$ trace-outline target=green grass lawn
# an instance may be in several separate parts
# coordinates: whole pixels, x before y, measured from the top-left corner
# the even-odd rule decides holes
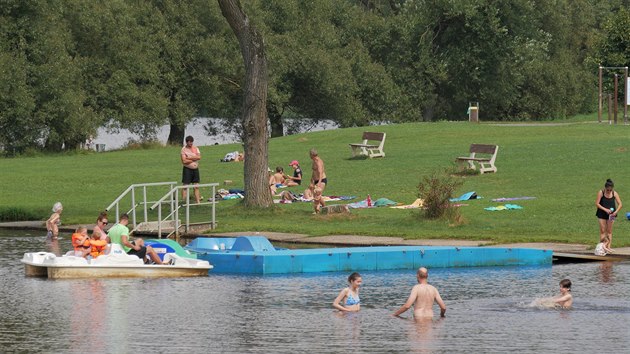
[[[498,173],[466,176],[458,195],[475,190],[483,199],[470,201],[460,210],[465,222],[455,226],[444,220],[432,221],[419,218],[418,211],[383,208],[353,210],[350,216],[313,216],[311,203],[281,205],[269,210],[245,210],[235,201],[221,201],[217,207],[218,231],[271,231],[303,233],[313,235],[350,234],[420,238],[448,238],[518,242],[541,241],[571,242],[595,245],[599,237],[594,205],[596,194],[607,178],[612,178],[626,206],[615,225],[614,246],[630,246],[630,224],[624,213],[630,210],[630,126],[591,123],[578,119],[575,124],[536,126],[473,124],[466,122],[417,123],[364,128],[355,128],[295,135],[271,139],[269,145],[269,167],[282,166],[290,173],[288,163],[294,159],[300,160],[306,179],[310,178],[309,148],[316,147],[325,162],[329,182],[325,195],[355,195],[358,202],[370,194],[373,199],[384,197],[407,205],[417,199],[417,186],[423,176],[453,166],[454,157],[465,155],[471,142],[500,145],[497,160]],[[45,219],[55,200],[64,203],[63,223],[92,223],[98,214],[132,183],[181,181],[179,146],[148,149],[65,155],[0,159],[0,209],[12,207],[30,210]],[[233,180],[237,188],[242,187],[243,164],[218,162],[228,152],[242,149],[239,144],[202,147],[201,175],[203,183]],[[363,130],[387,132],[385,145],[386,159],[351,159],[348,144],[359,142]],[[530,196],[537,199],[511,202],[523,206],[522,210],[491,212],[483,208],[497,205],[492,198]],[[293,191],[300,192],[303,188],[292,187]],[[207,197],[211,194],[206,190],[201,193]],[[206,208],[195,213],[208,213]]]

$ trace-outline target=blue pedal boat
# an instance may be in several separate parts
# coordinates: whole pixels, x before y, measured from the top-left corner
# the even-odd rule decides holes
[[[184,248],[197,254],[198,259],[206,260],[214,266],[213,273],[275,274],[321,272],[410,269],[421,267],[464,267],[499,266],[551,265],[553,252],[549,250],[522,248],[449,247],[433,246],[388,246],[299,249],[277,249],[264,236],[241,236],[234,238],[210,238],[200,237],[195,239]]]

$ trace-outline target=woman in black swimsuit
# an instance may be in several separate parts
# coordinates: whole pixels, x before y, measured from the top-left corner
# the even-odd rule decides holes
[[[598,191],[596,201],[595,203],[597,208],[596,215],[598,219],[600,231],[600,242],[603,243],[605,253],[611,253],[614,251],[611,249],[612,239],[612,229],[614,221],[619,211],[622,207],[622,203],[619,194],[614,191],[614,184],[612,180],[608,179],[603,190]]]

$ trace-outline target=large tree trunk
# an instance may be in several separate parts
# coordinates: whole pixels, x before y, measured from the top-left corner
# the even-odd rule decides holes
[[[282,113],[280,113],[277,107],[273,104],[268,107],[268,111],[271,130],[271,138],[278,137],[282,137],[284,134],[284,130],[282,118]]]
[[[170,126],[169,135],[167,139],[167,143],[169,144],[181,146],[184,142],[185,126],[182,126],[178,121],[175,110],[176,104],[176,100],[177,94],[175,90],[172,90],[169,99],[169,117]]]
[[[178,124],[174,124],[173,122],[174,121],[169,119],[170,123],[170,128],[167,143],[173,145],[182,145],[184,141],[184,133],[185,135],[184,129],[181,128]]]
[[[246,69],[245,87],[242,116],[245,160],[244,165],[244,185],[245,193],[244,206],[249,207],[268,207],[274,205],[268,183],[268,137],[266,104],[267,96],[267,70],[263,39],[261,34],[257,30],[243,11],[239,0],[217,0],[224,16],[238,39],[243,59]]]

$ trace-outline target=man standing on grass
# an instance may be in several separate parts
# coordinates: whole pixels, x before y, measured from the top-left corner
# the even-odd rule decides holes
[[[413,287],[407,302],[396,311],[392,316],[398,316],[405,312],[413,305],[414,307],[414,318],[416,319],[433,317],[433,303],[436,302],[439,306],[441,311],[440,316],[445,318],[446,307],[437,289],[431,285],[428,284],[428,270],[422,266],[417,272],[417,278],[418,284]]]
[[[313,196],[314,208],[314,213],[319,213],[322,207],[326,206],[323,199],[323,192],[326,186],[327,182],[327,177],[325,172],[324,163],[322,159],[318,155],[318,151],[314,148],[310,150],[310,157],[312,160],[312,175],[311,182],[309,188],[312,192]]]
[[[200,178],[198,162],[201,158],[200,151],[197,146],[193,146],[194,138],[188,135],[185,139],[186,144],[181,151],[181,160],[183,165],[182,182],[184,186],[191,184],[200,184]],[[199,204],[201,200],[199,189],[198,187],[194,187],[194,192],[196,203]],[[182,188],[182,200],[186,202],[188,188]]]

